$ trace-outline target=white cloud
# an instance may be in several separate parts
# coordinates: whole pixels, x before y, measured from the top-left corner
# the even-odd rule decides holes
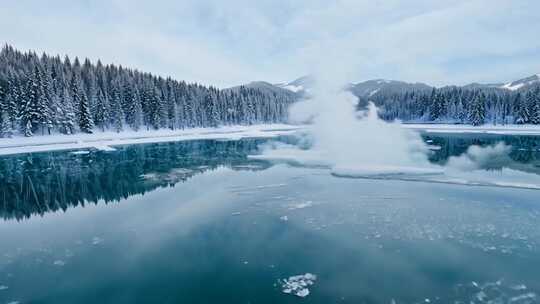
[[[255,1],[241,0],[161,1],[157,2],[117,0],[111,1],[56,1],[50,2],[22,0],[18,1],[3,1],[0,5],[0,37],[17,47],[90,58],[129,66],[175,78],[226,86],[254,80],[282,81],[291,79],[321,67],[329,67],[354,81],[378,77],[443,84],[476,81],[502,81],[540,72],[540,40],[536,38],[540,30],[540,2],[533,0],[464,0],[358,1],[349,0],[327,1]]]

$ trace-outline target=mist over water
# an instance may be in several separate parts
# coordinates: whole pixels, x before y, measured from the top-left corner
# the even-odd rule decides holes
[[[290,108],[290,117],[293,122],[309,122],[306,132],[300,135],[302,144],[296,146],[279,143],[273,143],[264,147],[261,155],[252,156],[253,158],[329,168],[332,175],[340,177],[390,179],[471,185],[540,189],[540,176],[515,170],[506,166],[512,161],[508,158],[511,148],[502,144],[486,147],[473,146],[461,155],[450,159],[445,165],[429,163],[428,156],[430,152],[429,147],[422,139],[419,133],[402,127],[399,122],[386,122],[378,117],[376,106],[371,102],[365,110],[358,111],[357,98],[346,90],[346,82],[333,80],[328,77],[315,77],[315,85],[308,93],[308,97]]]
[[[380,119],[377,114],[377,109],[374,104],[370,103],[367,109],[362,111],[357,111],[357,97],[345,90],[346,84],[329,80],[325,77],[316,79],[314,88],[309,92],[309,97],[293,106],[290,111],[290,116],[293,121],[300,122],[311,121],[308,130],[311,146],[310,151],[296,151],[296,155],[288,155],[301,162],[307,158],[313,163],[319,157],[320,163],[331,167],[333,171],[340,172],[345,170],[350,173],[355,172],[363,174],[387,174],[407,172],[426,172],[435,168],[427,159],[428,148],[417,133],[404,129],[397,123],[389,123]],[[290,150],[274,151],[274,155],[284,157],[284,153],[290,153],[295,152]]]

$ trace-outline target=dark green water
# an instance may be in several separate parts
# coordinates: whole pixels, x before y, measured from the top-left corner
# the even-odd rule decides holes
[[[239,141],[200,141],[118,147],[116,152],[93,152],[82,155],[60,152],[0,157],[0,303],[189,303],[538,303],[540,294],[540,191],[491,187],[475,187],[402,181],[335,178],[322,169],[292,167],[247,159],[264,140],[247,139]],[[432,161],[442,163],[450,156],[461,154],[472,144],[488,145],[503,140],[514,147],[502,166],[522,169],[533,174],[538,168],[539,137],[486,137],[431,135],[425,139],[442,147],[431,155]],[[308,272],[318,276],[309,296],[303,299],[283,293],[277,280]]]

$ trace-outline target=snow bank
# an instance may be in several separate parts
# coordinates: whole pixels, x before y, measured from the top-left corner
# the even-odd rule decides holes
[[[95,149],[103,151],[114,151],[113,146],[136,144],[166,142],[203,139],[215,139],[236,140],[244,138],[265,138],[291,134],[302,128],[302,126],[297,126],[281,124],[274,124],[272,125],[234,126],[230,126],[215,128],[198,128],[182,130],[161,130],[141,131],[137,132],[133,131],[127,131],[118,133],[112,132],[97,132],[93,134],[59,135],[27,137],[4,138],[0,140],[0,155],[7,155],[14,154],[64,150]]]
[[[432,133],[460,133],[487,134],[510,135],[540,135],[540,126],[536,125],[496,125],[498,126],[490,125],[477,126],[467,125],[441,124],[402,124],[402,128],[417,130]]]

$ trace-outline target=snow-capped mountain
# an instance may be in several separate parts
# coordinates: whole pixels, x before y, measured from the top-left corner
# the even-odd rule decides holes
[[[540,85],[540,74],[536,74],[536,75],[531,76],[518,80],[501,85],[500,88],[509,90],[514,91],[522,89],[526,89],[532,86],[539,85]]]
[[[303,76],[291,82],[287,83],[283,83],[275,84],[274,86],[291,91],[297,93],[304,93],[310,89],[314,84],[314,78],[310,76]]]
[[[370,97],[380,92],[384,93],[388,92],[393,93],[401,92],[409,90],[413,90],[417,91],[422,90],[430,90],[433,88],[423,83],[408,83],[400,81],[380,79],[370,80],[358,83],[350,83],[347,87],[352,93],[360,97]],[[305,93],[313,86],[315,81],[313,77],[308,76],[304,76],[291,82],[276,84],[275,86],[298,93]]]
[[[387,94],[392,94],[415,91],[420,92],[430,91],[435,87],[422,83],[412,83],[400,81],[383,79],[374,79],[356,83],[350,83],[347,87],[353,94],[361,98],[369,98],[376,95]],[[282,93],[285,92],[292,93],[301,96],[309,92],[314,85],[315,81],[313,77],[309,76],[303,76],[293,81],[286,83],[273,84],[261,81],[254,82],[244,85],[246,87],[255,88],[267,91],[278,92]],[[473,83],[462,86],[447,86],[450,87],[456,87],[471,90],[508,90],[513,91],[522,90],[526,90],[540,86],[540,74],[538,74],[508,83],[490,83],[486,84],[478,83]]]

